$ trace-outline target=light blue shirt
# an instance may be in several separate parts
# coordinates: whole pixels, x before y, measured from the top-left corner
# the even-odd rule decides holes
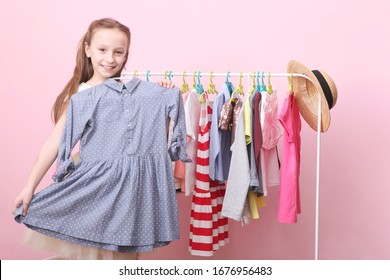
[[[222,89],[216,97],[213,103],[212,121],[210,131],[210,150],[209,171],[209,175],[212,180],[217,180],[222,182],[228,179],[228,176],[231,159],[231,131],[224,131],[218,128],[218,125],[223,104],[229,100],[231,92],[228,87],[228,86],[225,82]],[[232,84],[230,89],[234,90]]]

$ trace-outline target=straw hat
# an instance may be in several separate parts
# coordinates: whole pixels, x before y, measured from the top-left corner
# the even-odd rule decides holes
[[[294,95],[297,102],[298,108],[302,116],[312,129],[317,130],[318,124],[318,92],[320,93],[322,106],[321,125],[321,132],[326,132],[330,125],[330,109],[332,109],[336,103],[337,99],[337,91],[335,83],[328,74],[321,70],[311,70],[299,62],[292,59],[288,64],[287,68],[289,73],[305,74],[310,80],[302,77],[294,77],[292,82]]]

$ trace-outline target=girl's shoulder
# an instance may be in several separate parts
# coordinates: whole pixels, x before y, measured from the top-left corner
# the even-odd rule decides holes
[[[86,84],[88,83],[83,82],[79,84],[77,92],[79,92],[83,91],[92,87],[93,86]]]
[[[94,86],[89,85],[83,82],[82,84],[81,82],[76,93],[72,95],[71,99],[76,102],[89,102],[94,100],[98,100],[101,97],[102,93],[101,87],[104,87],[104,84],[101,84]]]

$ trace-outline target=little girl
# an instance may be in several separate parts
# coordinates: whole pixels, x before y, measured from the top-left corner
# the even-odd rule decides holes
[[[53,112],[55,124],[53,131],[41,149],[24,188],[14,201],[13,212],[19,222],[28,217],[30,202],[34,203],[34,193],[38,185],[59,154],[61,139],[65,137],[65,129],[67,122],[67,109],[73,95],[77,92],[81,92],[85,90],[90,90],[106,82],[111,78],[120,76],[128,58],[131,34],[129,28],[115,20],[108,18],[104,18],[92,22],[79,44],[76,60],[76,65],[73,76],[57,98],[53,108]],[[119,252],[122,250],[105,250],[98,246],[84,246],[65,239],[47,237],[51,234],[43,235],[35,232],[30,233],[30,243],[40,244],[42,248],[51,249],[57,252],[61,258],[92,259],[101,259],[107,257],[107,252],[113,251],[112,259],[138,259],[138,252]],[[173,87],[171,81],[163,80],[158,85],[168,88]],[[120,82],[112,80],[111,84],[117,86]],[[145,83],[138,80],[131,83]],[[76,166],[78,160],[74,158]],[[115,127],[115,122],[110,124]],[[67,211],[75,210],[71,208]]]

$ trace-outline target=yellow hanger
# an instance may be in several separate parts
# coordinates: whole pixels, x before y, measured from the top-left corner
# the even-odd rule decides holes
[[[289,85],[289,91],[292,96],[293,94],[293,85],[292,80],[293,82],[293,77],[292,70],[290,74]]]
[[[230,102],[234,102],[235,96],[234,98],[235,94],[245,95],[244,94],[242,83],[242,72],[240,72],[239,79],[239,84],[236,89],[232,92]]]
[[[252,95],[254,93],[256,86],[255,81],[255,77],[256,73],[254,72],[253,71],[252,85],[251,89],[249,93],[249,95]]]
[[[244,94],[242,83],[242,72],[240,72],[239,77],[239,86],[238,84],[237,88],[232,94],[233,96],[233,93],[237,93],[241,95],[245,95]]]
[[[199,101],[202,105],[202,103],[206,103],[206,99],[208,99],[208,93],[207,91],[203,91],[199,96]]]
[[[213,72],[211,72],[210,75],[210,81],[207,91],[210,94],[217,94],[217,90],[216,92],[215,85],[213,83],[212,79],[213,75],[212,77]]]
[[[193,76],[193,89],[197,88],[196,87],[196,71],[194,71]]]
[[[137,77],[138,75],[138,71],[136,69],[133,74],[133,77]]]
[[[169,73],[168,69],[164,74],[164,78],[166,81],[168,73],[168,71]]]
[[[185,80],[185,73],[187,72],[183,71],[182,76],[183,84],[182,84],[180,89],[182,93],[188,92],[189,91],[189,87]]]
[[[270,82],[270,72],[268,72],[268,83],[266,89],[267,89],[267,93],[270,94],[273,92],[272,86]]]

